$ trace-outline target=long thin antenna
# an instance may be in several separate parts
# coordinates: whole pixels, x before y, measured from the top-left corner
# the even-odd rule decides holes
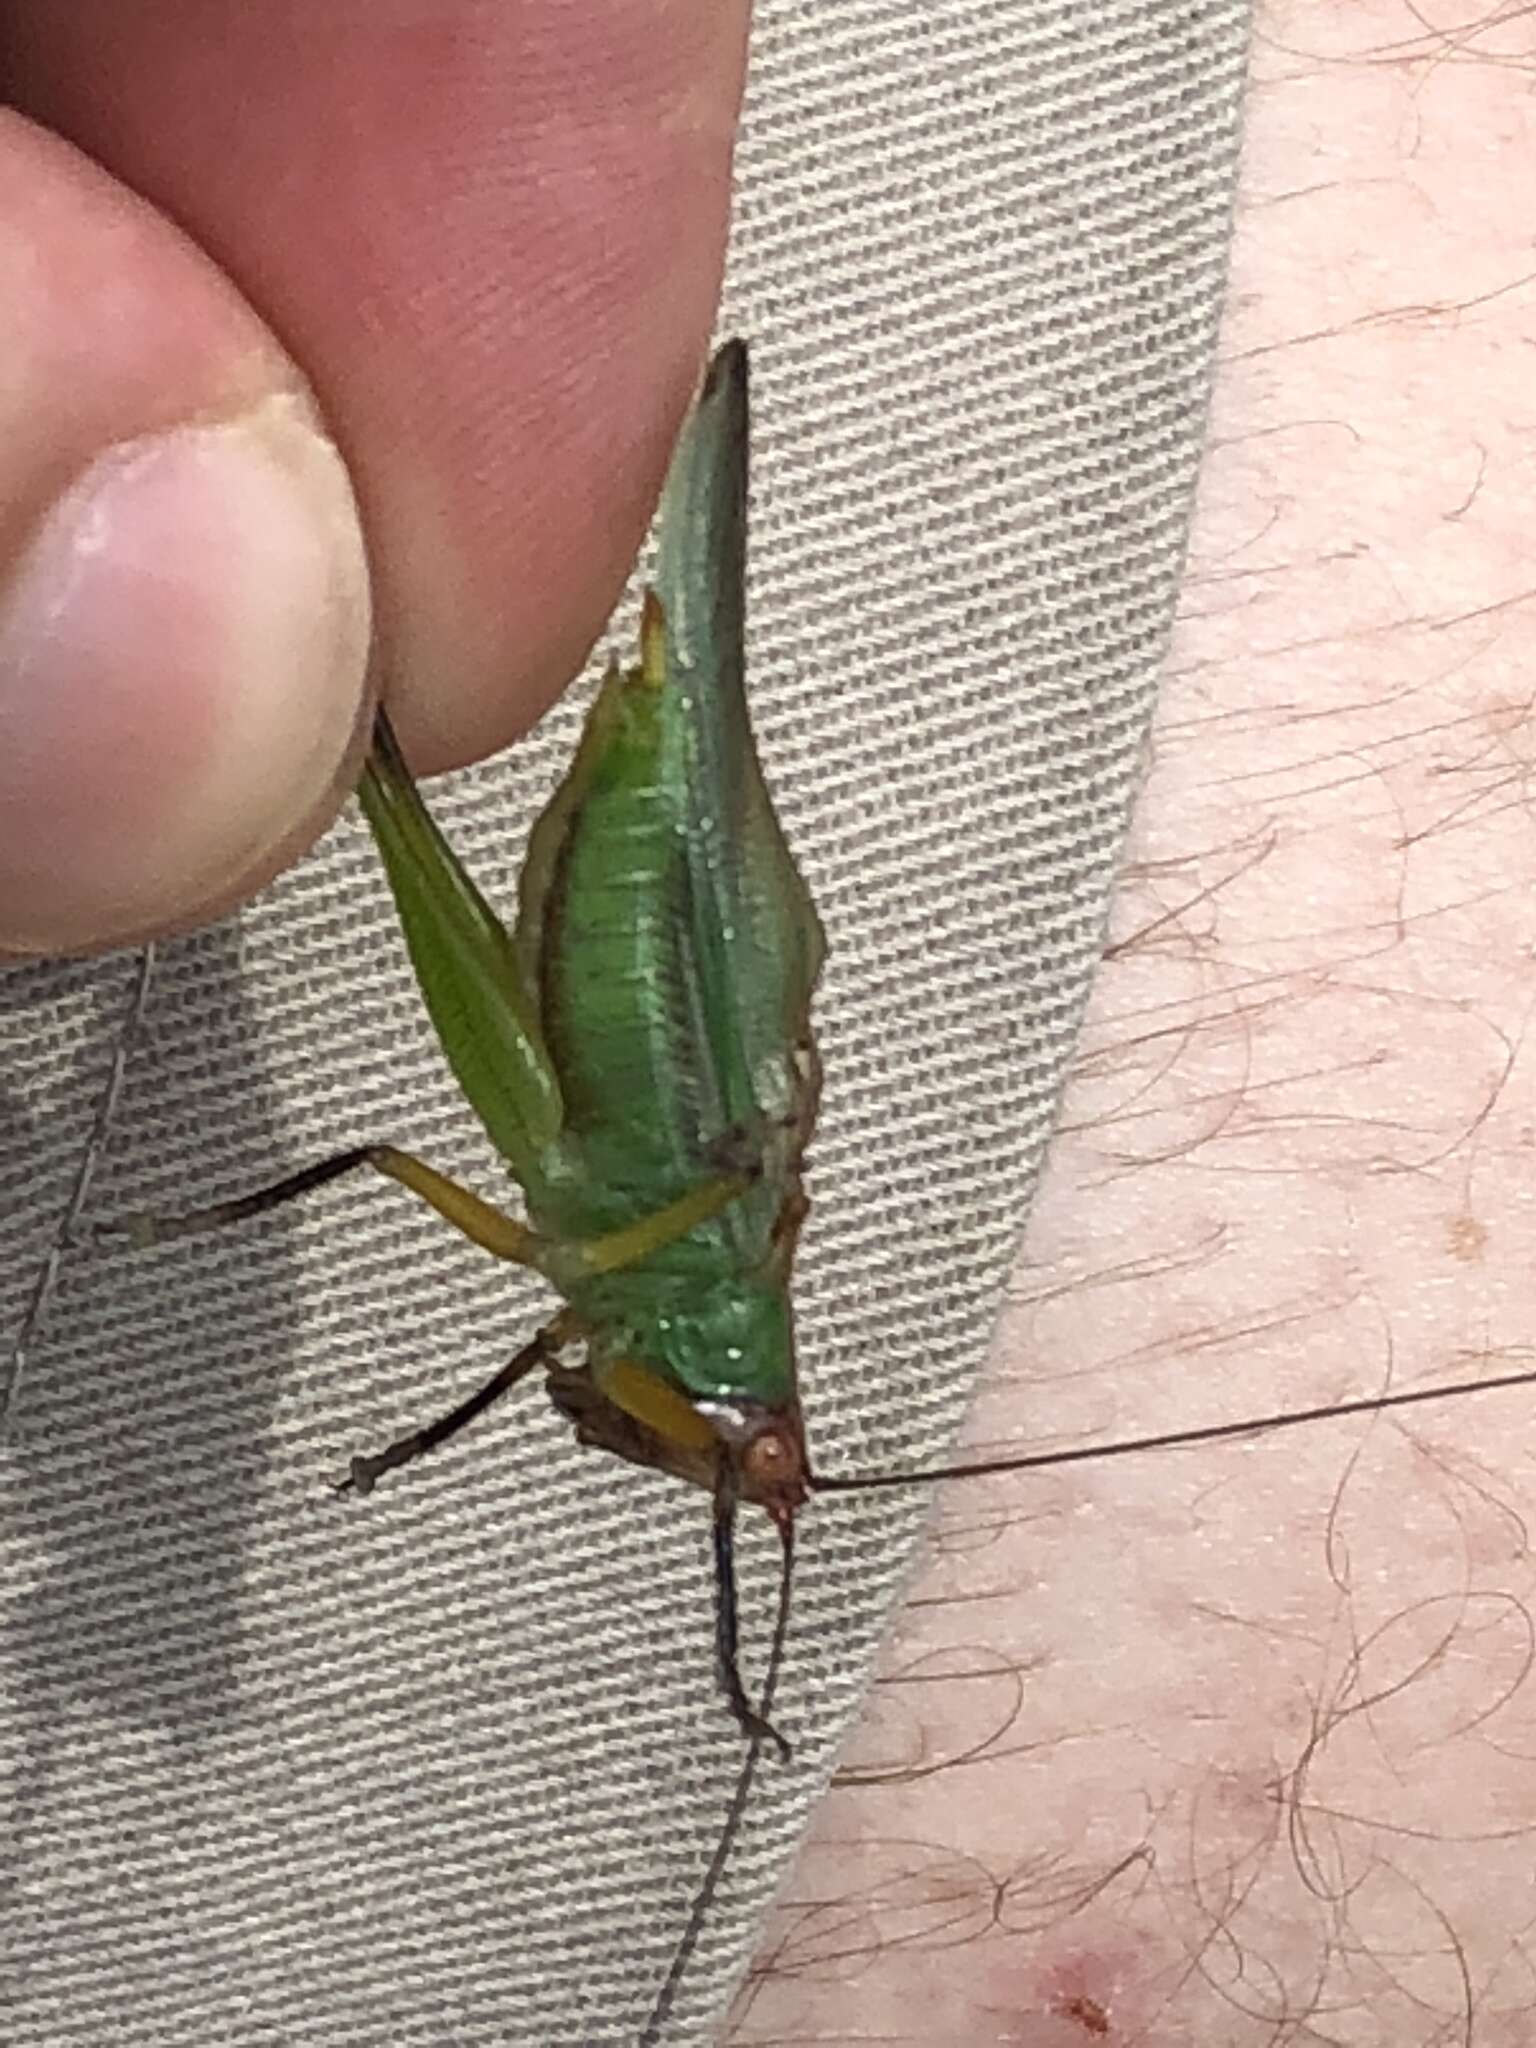
[[[1050,1467],[1247,1437],[1327,1420],[1347,1418],[1536,1383],[1536,1367],[1448,1386],[1421,1388],[1272,1414],[1246,1420],[1193,1427],[1099,1445],[1028,1454],[1014,1454],[957,1463],[920,1472],[859,1475],[808,1475],[808,1485],[817,1492],[846,1492],[887,1489]]]
[[[787,1518],[779,1524],[782,1550],[778,1606],[765,1679],[756,1715],[757,1729],[751,1735],[714,1849],[666,1973],[638,2039],[637,2048],[657,2048],[711,1910],[747,1810],[765,1738],[774,1735],[768,1720],[781,1672],[791,1611],[794,1544],[793,1522]]]

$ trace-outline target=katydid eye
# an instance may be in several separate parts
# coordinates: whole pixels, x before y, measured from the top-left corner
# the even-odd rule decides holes
[[[749,1481],[767,1487],[780,1485],[802,1475],[803,1461],[798,1447],[786,1433],[775,1429],[767,1429],[754,1438],[742,1454],[743,1473]]]

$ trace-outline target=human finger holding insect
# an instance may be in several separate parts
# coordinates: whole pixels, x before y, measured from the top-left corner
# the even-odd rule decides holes
[[[0,18],[0,250],[9,325],[0,534],[0,952],[43,953],[95,948],[205,918],[254,889],[322,829],[357,775],[372,689],[386,686],[416,766],[429,770],[479,756],[523,731],[580,664],[631,562],[698,366],[719,280],[747,5],[562,7],[549,0],[420,8],[392,4],[263,7],[62,9],[22,2]]]

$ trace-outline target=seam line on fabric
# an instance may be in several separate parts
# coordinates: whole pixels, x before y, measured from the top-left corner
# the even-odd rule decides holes
[[[0,1435],[11,1434],[30,1350],[42,1328],[56,1287],[65,1251],[88,1199],[92,1178],[103,1151],[118,1104],[130,1048],[143,1019],[153,976],[156,949],[152,941],[142,948],[94,1114],[84,1142],[72,1186],[24,1309],[0,1386]]]

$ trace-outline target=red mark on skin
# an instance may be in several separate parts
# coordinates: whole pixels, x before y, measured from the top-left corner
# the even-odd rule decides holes
[[[1025,1981],[1015,2002],[1004,2008],[999,1983],[989,2008],[1012,2022],[1013,2032],[1005,2025],[998,2037],[1024,2048],[1096,2048],[1096,2044],[1163,2039],[1155,2021],[1165,2002],[1158,1962],[1147,1943],[1122,1937],[1116,1930],[1103,1941],[1066,1943],[1048,1962],[1038,1957],[1026,1959]],[[1126,1869],[1142,1867],[1140,1857],[1128,1860]],[[1158,1986],[1155,2000],[1147,1995]]]
[[[1095,2038],[1108,2038],[1110,2031],[1109,2018],[1103,2007],[1095,2000],[1084,1994],[1075,1994],[1058,2002],[1054,2008],[1059,2016],[1076,2022],[1086,2034]]]

